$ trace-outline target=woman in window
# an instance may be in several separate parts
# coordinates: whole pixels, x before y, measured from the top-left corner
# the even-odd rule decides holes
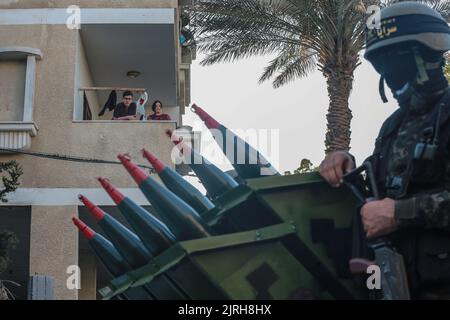
[[[156,100],[152,105],[153,114],[148,116],[147,120],[171,120],[170,116],[167,114],[163,113],[163,106],[161,101],[160,100]]]

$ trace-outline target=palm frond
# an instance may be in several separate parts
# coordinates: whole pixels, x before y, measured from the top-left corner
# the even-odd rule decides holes
[[[304,48],[300,48],[300,52],[297,51],[298,48],[294,46],[287,46],[276,58],[270,61],[268,66],[265,69],[259,80],[259,83],[265,82],[271,78],[277,73],[278,73],[274,80],[273,85],[276,89],[290,81],[294,80],[294,78],[303,77],[309,74],[316,66],[316,54],[314,51]]]
[[[301,55],[294,57],[283,65],[279,73],[275,78],[273,82],[273,87],[278,88],[298,78],[305,76],[315,69],[316,65],[315,53],[310,52],[309,54]]]
[[[275,76],[287,75],[277,79],[286,79],[290,81],[305,75],[312,70],[311,61],[315,62],[320,71],[325,66],[340,67],[352,72],[359,64],[359,52],[365,47],[365,33],[368,14],[365,10],[371,5],[383,6],[403,0],[199,0],[189,9],[194,18],[194,35],[198,49],[207,54],[201,64],[208,65],[220,62],[230,62],[253,56],[275,54],[276,58],[270,62],[259,80],[264,81]],[[438,0],[417,0],[433,7],[449,20],[450,14],[450,1]],[[297,68],[291,73],[283,70],[287,65]],[[298,57],[291,57],[293,51]],[[286,82],[274,80],[277,84]]]

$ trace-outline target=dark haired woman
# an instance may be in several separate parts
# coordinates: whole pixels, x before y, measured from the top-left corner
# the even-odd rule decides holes
[[[148,116],[147,120],[171,120],[170,116],[168,114],[164,114],[162,110],[163,109],[162,102],[158,100],[156,100],[152,105],[153,114]]]

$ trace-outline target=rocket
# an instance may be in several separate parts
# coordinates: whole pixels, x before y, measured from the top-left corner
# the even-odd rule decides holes
[[[212,133],[217,143],[233,166],[240,177],[244,179],[255,178],[263,176],[280,175],[278,171],[274,168],[266,158],[249,144],[223,125],[217,121],[201,108],[193,103],[192,108]],[[221,134],[214,134],[217,129]]]
[[[171,191],[162,185],[131,161],[129,157],[119,154],[118,158],[133,178],[144,195],[151,204],[159,216],[172,232],[178,241],[188,240],[207,237],[211,235],[211,231],[208,226],[194,209]]]
[[[111,242],[101,235],[97,233],[86,225],[83,221],[73,216],[72,220],[75,225],[87,240],[94,252],[113,278],[117,277],[131,270],[131,266],[125,261]],[[144,288],[135,287],[137,288],[131,288],[122,294],[127,299],[133,300],[144,299],[154,299],[154,297]]]
[[[200,180],[210,196],[214,199],[231,190],[239,186],[239,184],[228,174],[219,169],[219,168],[210,162],[196,151],[182,141],[183,140],[168,129],[166,133],[180,150],[185,161],[192,169]]]
[[[161,162],[156,156],[143,148],[143,155],[152,165],[159,177],[164,183],[166,187],[182,199],[201,215],[201,214],[214,208],[214,204],[196,188],[183,178],[180,174],[170,167]]]
[[[138,237],[114,218],[105,212],[84,196],[80,194],[79,198],[84,204],[92,216],[113,243],[116,248],[122,257],[130,264],[132,268],[137,268],[146,264],[152,257],[151,253],[146,249],[144,245]]]
[[[164,223],[163,223],[146,210],[134,202],[129,198],[124,196],[109,180],[99,177],[98,179],[102,186],[116,204],[121,213],[127,220],[142,242],[153,256],[157,256],[176,242],[175,236],[173,234]]]
[[[150,252],[136,235],[110,215],[106,213],[84,196],[80,194],[79,198],[84,204],[90,213],[100,226],[114,245],[118,252],[133,269],[141,267],[147,264],[153,257]],[[149,291],[158,299],[164,298],[167,299],[178,299],[186,297],[183,291],[169,278],[163,274],[156,277],[151,283],[143,286]]]

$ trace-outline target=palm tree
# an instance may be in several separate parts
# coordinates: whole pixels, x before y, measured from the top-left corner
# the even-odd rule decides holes
[[[448,80],[450,81],[450,55],[447,55],[446,60],[447,62],[444,68],[445,74]]]
[[[327,130],[325,140],[326,153],[336,150],[348,150],[350,146],[352,112],[349,107],[349,99],[352,89],[355,69],[360,65],[360,51],[364,48],[366,23],[369,16],[365,11],[371,4],[380,6],[396,1],[368,0],[196,0],[189,9],[191,16],[191,23],[197,48],[207,54],[200,64],[209,65],[220,62],[230,62],[243,58],[259,55],[276,54],[275,58],[269,62],[259,80],[261,82],[273,79],[272,85],[277,88],[297,78],[304,77],[317,68],[326,78],[329,101],[327,116]],[[421,2],[427,2],[450,17],[450,1],[429,0]]]

